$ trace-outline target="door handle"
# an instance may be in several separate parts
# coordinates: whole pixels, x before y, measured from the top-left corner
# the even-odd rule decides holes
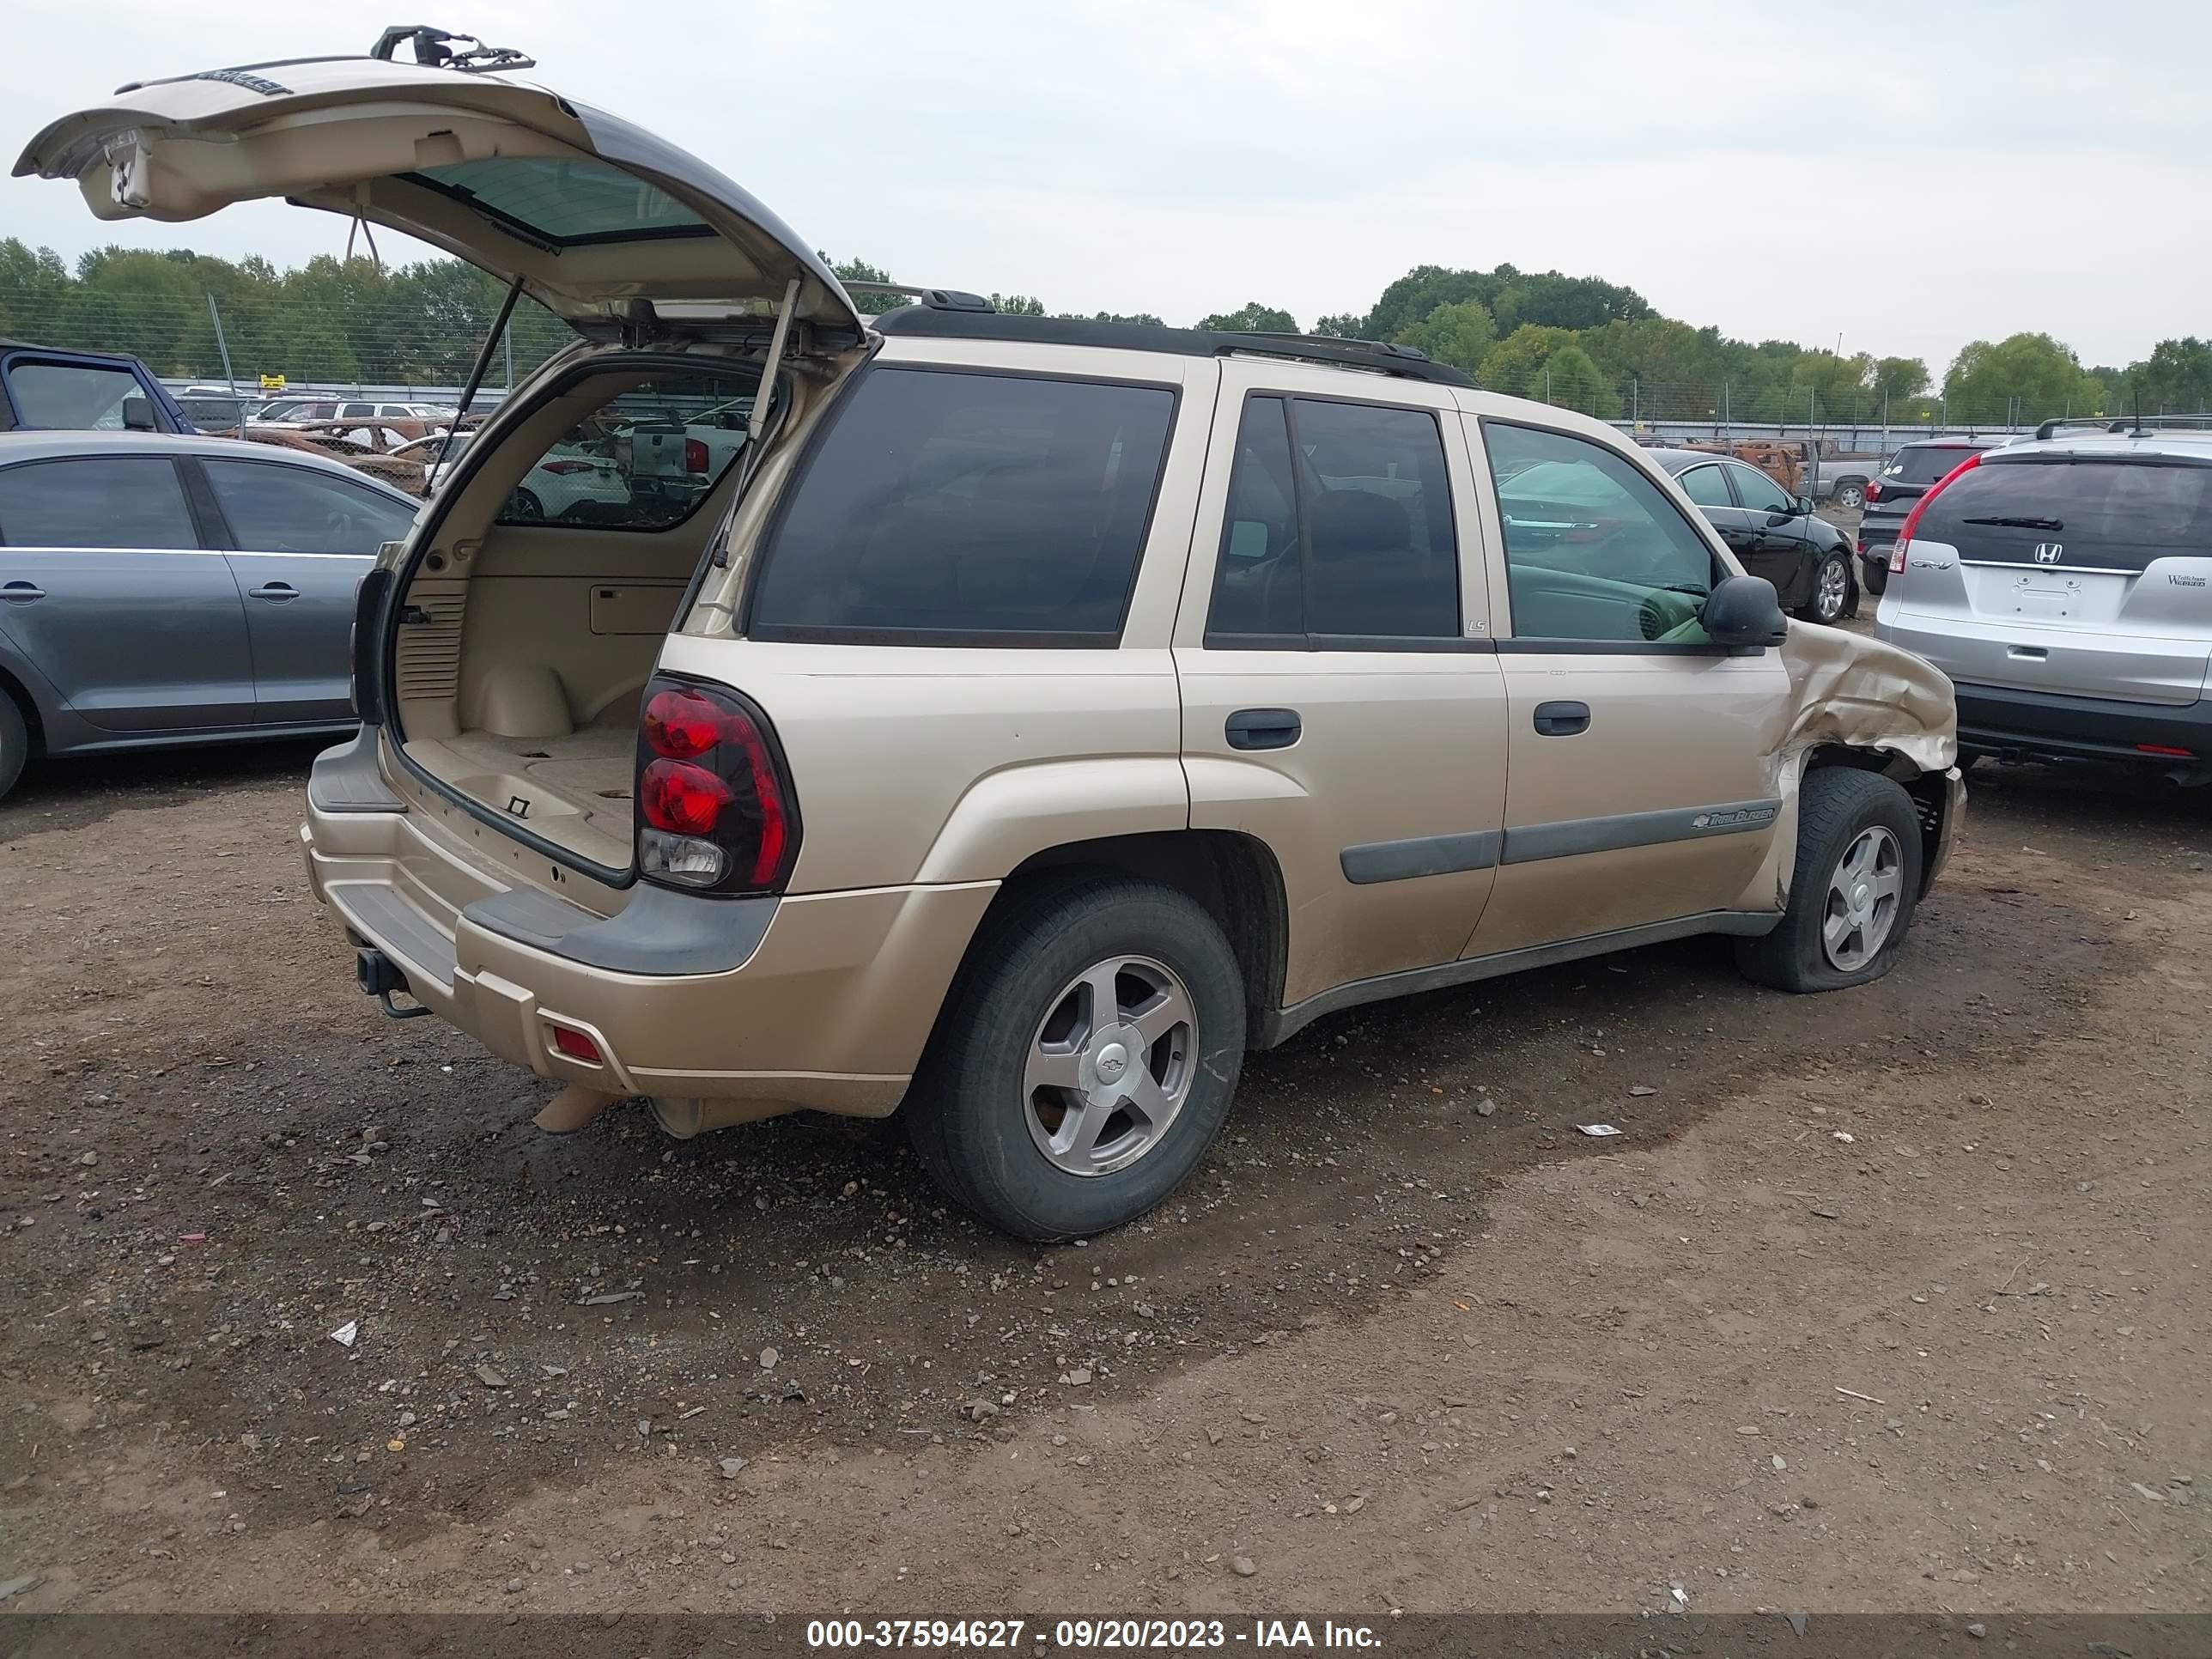
[[[1231,748],[1244,750],[1275,750],[1290,747],[1298,740],[1302,732],[1302,720],[1297,711],[1280,708],[1258,708],[1237,711],[1229,716],[1225,724],[1226,740]]]
[[[45,591],[28,580],[15,580],[0,586],[0,598],[15,605],[28,605],[46,597]]]
[[[276,580],[258,587],[248,590],[249,596],[273,603],[288,602],[298,597],[298,590],[289,584],[280,580]]]
[[[1550,736],[1577,735],[1588,731],[1591,722],[1591,713],[1588,704],[1578,702],[1557,701],[1540,703],[1534,711],[1534,729],[1539,735]]]
[[[2042,662],[2049,660],[2047,647],[2022,646],[2013,646],[2008,650],[2008,655],[2011,659]]]

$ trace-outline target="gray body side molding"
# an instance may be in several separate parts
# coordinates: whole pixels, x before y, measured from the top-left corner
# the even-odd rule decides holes
[[[1771,931],[1781,921],[1780,912],[1712,911],[1607,933],[1364,979],[1333,988],[1291,1006],[1269,1013],[1262,1021],[1260,1047],[1278,1045],[1319,1017],[1365,1003],[1492,978],[1620,950],[1706,933],[1760,936]]]

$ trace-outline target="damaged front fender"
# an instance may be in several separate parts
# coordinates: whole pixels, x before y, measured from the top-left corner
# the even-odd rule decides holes
[[[1946,862],[1962,821],[1966,791],[1957,768],[1956,697],[1948,678],[1922,659],[1894,646],[1836,629],[1792,622],[1778,653],[1790,681],[1790,716],[1771,756],[1773,793],[1784,803],[1771,857],[1763,873],[1759,902],[1785,908],[1794,872],[1799,792],[1815,751],[1836,746],[1859,752],[1868,766],[1896,778],[1913,797],[1923,827],[1923,893]]]
[[[1777,764],[1784,779],[1802,772],[1799,762],[1808,750],[1828,743],[1893,754],[1909,762],[1917,772],[1942,774],[1957,760],[1957,714],[1954,690],[1948,678],[1927,661],[1895,646],[1833,628],[1792,623],[1778,653],[1791,686],[1792,717],[1776,753]]]

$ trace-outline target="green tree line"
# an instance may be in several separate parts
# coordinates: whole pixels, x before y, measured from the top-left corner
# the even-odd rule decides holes
[[[1468,372],[1487,389],[1540,398],[1605,418],[1910,425],[1923,421],[2024,424],[2054,416],[2197,410],[2212,405],[2212,343],[2192,336],[2161,340],[2142,361],[2090,368],[2050,334],[2024,333],[1966,344],[1938,380],[1920,358],[1828,351],[1781,341],[1748,342],[1662,316],[1634,289],[1601,279],[1499,266],[1487,271],[1420,265],[1387,286],[1367,311],[1317,317],[1313,333],[1406,343]],[[453,385],[464,379],[503,297],[499,283],[461,262],[434,258],[394,267],[324,256],[283,271],[257,257],[235,262],[186,251],[92,250],[69,266],[53,252],[0,238],[0,337],[134,353],[167,376],[221,378],[223,344],[241,381],[281,373],[293,382]],[[517,374],[523,374],[574,338],[559,319],[527,301],[517,308],[509,338]],[[1299,332],[1299,320],[1287,310],[1256,301],[1198,319],[1200,328]],[[896,303],[884,268],[854,258],[831,262],[869,310]],[[1054,315],[1036,295],[991,295],[1001,312]],[[1161,325],[1156,314],[1097,312],[1089,319]]]

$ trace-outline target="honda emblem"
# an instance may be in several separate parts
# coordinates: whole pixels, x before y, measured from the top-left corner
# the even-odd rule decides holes
[[[2037,544],[2033,550],[2033,557],[2038,563],[2048,565],[2059,562],[2063,554],[2063,544],[2053,543]]]

